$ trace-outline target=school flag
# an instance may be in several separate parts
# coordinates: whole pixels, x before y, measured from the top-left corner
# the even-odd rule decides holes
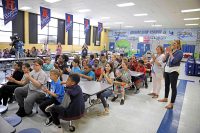
[[[100,38],[100,35],[103,30],[103,24],[99,22],[98,23],[98,35]]]
[[[66,32],[68,32],[72,27],[73,29],[73,15],[65,13],[67,14],[65,14],[66,20]]]
[[[47,8],[43,7],[40,7],[40,11],[41,25],[41,29],[45,27],[50,21],[51,15],[51,10]]]
[[[85,35],[87,33],[90,28],[90,20],[88,19],[84,19],[84,29]]]
[[[2,0],[3,9],[4,21],[4,25],[5,25],[9,22],[11,21],[17,16],[18,12],[18,0]]]

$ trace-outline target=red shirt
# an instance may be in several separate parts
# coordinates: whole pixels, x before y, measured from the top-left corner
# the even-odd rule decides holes
[[[137,72],[141,72],[145,74],[146,74],[146,68],[143,66],[139,66],[139,64],[136,70]]]
[[[136,61],[134,62],[130,62],[129,67],[130,70],[135,71],[136,71],[136,70],[138,66],[138,62]]]

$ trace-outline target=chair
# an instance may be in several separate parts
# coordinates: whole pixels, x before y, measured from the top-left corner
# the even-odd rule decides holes
[[[74,132],[75,130],[75,126],[72,125],[72,121],[77,120],[84,116],[84,114],[81,115],[76,117],[71,118],[67,118],[61,117],[62,120],[69,121],[69,130],[70,132]]]
[[[5,120],[11,125],[14,127],[15,127],[21,123],[22,119],[22,118],[16,115],[10,115],[12,116],[4,117],[4,121]]]
[[[41,131],[35,128],[27,128],[29,129],[25,129],[18,132],[19,133],[41,133]]]

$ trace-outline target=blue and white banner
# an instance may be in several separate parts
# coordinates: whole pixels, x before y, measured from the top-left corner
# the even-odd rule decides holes
[[[103,30],[103,24],[99,22],[98,23],[98,35],[100,38],[100,35]]]
[[[84,19],[84,30],[85,34],[89,31],[90,27],[90,20],[88,19]]]
[[[2,0],[3,10],[4,19],[4,23],[5,25],[9,22],[13,20],[17,15],[18,11],[18,0]]]
[[[43,7],[40,7],[40,11],[41,25],[41,29],[47,25],[50,21],[51,15],[51,10],[47,8]]]
[[[66,18],[66,32],[68,32],[72,27],[73,29],[73,15],[65,13],[67,14],[65,14]]]

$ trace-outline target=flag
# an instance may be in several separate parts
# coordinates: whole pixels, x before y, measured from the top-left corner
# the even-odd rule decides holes
[[[9,22],[11,21],[17,16],[18,12],[18,0],[2,0],[3,10],[4,19],[4,23],[5,25]]]
[[[51,15],[51,13],[50,9],[44,7],[40,7],[40,11],[41,25],[41,29],[47,25],[50,21]]]
[[[65,14],[66,20],[66,32],[68,32],[72,27],[73,29],[73,15],[65,13],[67,14]]]
[[[100,35],[103,30],[103,24],[99,22],[98,23],[98,35],[100,38]]]
[[[87,33],[90,28],[90,20],[88,19],[84,19],[84,29],[85,35]]]

